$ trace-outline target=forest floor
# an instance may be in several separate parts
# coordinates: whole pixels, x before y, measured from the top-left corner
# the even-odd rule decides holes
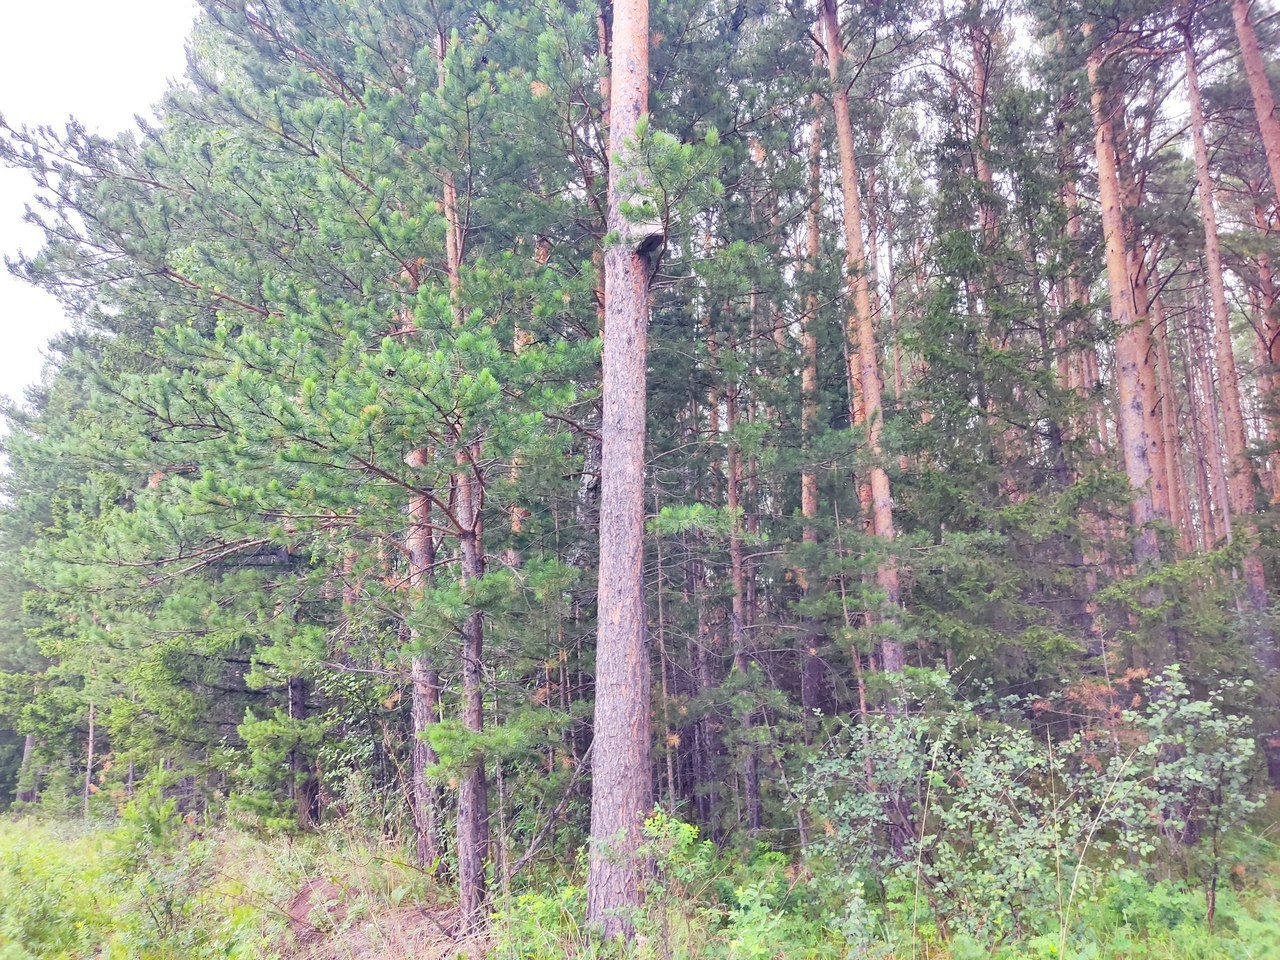
[[[177,831],[135,818],[89,827],[75,820],[0,818],[0,960],[133,960],[197,960],[215,957],[249,960],[442,960],[595,958],[605,956],[581,934],[581,886],[549,883],[546,892],[502,897],[493,931],[484,938],[461,938],[451,896],[408,862],[399,846],[334,826],[308,837],[262,840],[234,830],[203,831],[187,823]],[[1198,879],[1140,876],[1135,870],[1108,878],[1079,902],[1067,937],[1055,931],[1024,931],[990,944],[955,933],[943,939],[885,909],[871,938],[849,938],[847,927],[830,909],[802,911],[786,896],[757,896],[769,883],[762,875],[751,888],[736,887],[719,902],[668,893],[656,895],[638,957],[668,959],[789,960],[793,958],[975,960],[981,957],[1039,960],[1255,960],[1280,956],[1280,823],[1274,818],[1224,845],[1213,925],[1206,922],[1206,886]],[[791,892],[805,872],[788,864],[780,874]]]

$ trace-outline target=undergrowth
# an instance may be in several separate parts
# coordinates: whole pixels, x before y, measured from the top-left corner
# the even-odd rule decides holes
[[[1045,915],[1040,927],[997,942],[961,931],[946,936],[921,913],[920,892],[908,883],[893,883],[878,891],[853,883],[821,859],[802,863],[766,849],[725,854],[699,838],[695,828],[658,814],[647,823],[655,874],[643,909],[634,917],[637,933],[636,960],[904,960],[1214,960],[1257,960],[1280,957],[1280,849],[1261,825],[1240,830],[1224,846],[1229,878],[1217,895],[1214,922],[1208,922],[1204,889],[1195,875],[1152,880],[1139,871],[1124,867],[1098,877],[1079,896],[1064,942],[1058,917]],[[558,960],[565,957],[604,958],[615,954],[590,940],[584,927],[585,891],[579,879],[548,892],[518,895],[497,918],[492,956],[500,960]],[[1043,897],[1054,900],[1059,894],[1049,887]]]
[[[0,960],[247,958],[286,960],[295,957],[454,957],[456,949],[415,950],[414,930],[394,927],[398,916],[418,917],[411,904],[437,902],[448,895],[402,859],[394,844],[330,827],[311,838],[262,840],[238,831],[201,832],[162,809],[148,814],[133,812],[109,827],[30,818],[0,821]],[[724,851],[699,838],[696,828],[659,814],[648,822],[654,876],[644,908],[637,916],[636,960],[856,960],[925,960],[1217,960],[1255,960],[1280,956],[1280,850],[1261,816],[1224,843],[1224,873],[1212,925],[1207,921],[1204,888],[1194,874],[1155,879],[1126,866],[1105,875],[1080,895],[1063,953],[1056,920],[998,944],[959,932],[946,937],[919,916],[918,892],[903,883],[877,890],[851,883],[822,858],[805,861],[767,849]],[[582,865],[557,877],[543,876],[524,891],[497,895],[487,954],[497,960],[593,959],[616,955],[588,938]],[[304,925],[325,950],[306,954],[296,943],[299,892],[319,885],[327,892],[303,911]]]

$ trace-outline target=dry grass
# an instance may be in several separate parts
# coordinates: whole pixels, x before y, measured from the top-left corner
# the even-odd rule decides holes
[[[446,903],[417,903],[399,906],[377,905],[360,913],[359,919],[353,919],[349,893],[331,879],[316,878],[305,883],[288,904],[288,932],[280,953],[284,960],[449,960],[460,957],[477,960],[484,955],[486,945],[481,937],[461,935],[457,907]]]

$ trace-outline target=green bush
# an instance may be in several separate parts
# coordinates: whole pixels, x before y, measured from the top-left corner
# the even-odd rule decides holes
[[[216,854],[226,855],[230,844],[185,837],[171,803],[152,800],[129,807],[119,828],[97,831],[74,824],[25,819],[0,822],[0,958],[12,960],[75,960],[91,957],[107,960],[199,960],[203,958],[267,958],[262,911],[238,896],[237,884],[218,876],[213,867]]]
[[[1057,927],[1059,947],[1066,943],[1076,905],[1096,892],[1098,879],[1134,860],[1151,867],[1176,860],[1187,870],[1199,859],[1208,897],[1200,912],[1211,911],[1220,865],[1220,837],[1259,807],[1249,785],[1256,757],[1245,719],[1226,711],[1227,688],[1194,700],[1176,668],[1149,683],[1145,704],[1122,715],[1124,737],[1095,738],[1079,732],[1058,742],[1027,730],[1024,719],[1034,705],[1007,700],[979,712],[958,703],[945,675],[923,674],[896,710],[873,717],[864,724],[849,724],[814,761],[800,798],[824,829],[817,847],[833,861],[856,898],[870,883],[890,920],[914,936],[947,939],[961,933],[984,945],[1027,938]],[[997,718],[1017,714],[1018,726]]]

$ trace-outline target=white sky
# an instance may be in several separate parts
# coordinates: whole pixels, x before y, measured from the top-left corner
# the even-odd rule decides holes
[[[71,115],[102,134],[112,134],[132,125],[134,114],[149,115],[149,107],[162,96],[170,79],[181,78],[185,68],[184,41],[198,11],[194,0],[0,0],[0,112],[13,126],[47,124],[61,127]],[[55,299],[10,275],[0,264],[0,394],[20,399],[26,387],[39,379],[44,364],[43,347],[68,324]],[[0,254],[12,257],[20,250],[34,254],[42,244],[39,231],[21,221],[25,204],[31,200],[32,190],[25,174],[0,165]]]

